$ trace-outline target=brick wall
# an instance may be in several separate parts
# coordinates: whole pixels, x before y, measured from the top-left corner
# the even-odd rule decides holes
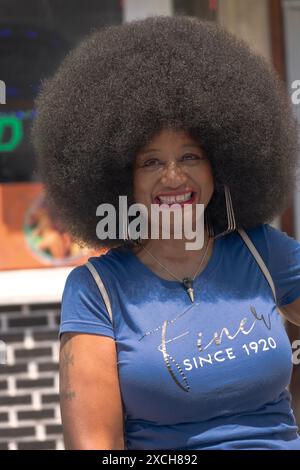
[[[58,368],[59,348],[58,333],[60,305],[56,304],[42,305],[25,305],[5,307],[0,307],[0,338],[2,349],[5,342],[6,364],[0,364],[0,450],[43,449],[64,449],[63,444],[59,405],[58,386]],[[3,353],[0,361],[3,362]]]

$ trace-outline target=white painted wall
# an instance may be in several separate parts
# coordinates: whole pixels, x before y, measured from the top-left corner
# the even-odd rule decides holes
[[[21,270],[14,270],[0,271],[0,306],[24,304],[49,303],[57,303],[61,302],[63,290],[67,276],[75,266],[70,267],[52,268],[41,268]]]
[[[155,15],[173,16],[173,1],[171,0],[123,0],[123,21],[126,22],[136,19],[140,19]]]
[[[271,46],[269,22],[268,11],[268,0],[219,0],[218,5],[218,23],[230,32],[234,34],[238,37],[245,40],[255,51],[261,54],[269,61],[271,60]]]

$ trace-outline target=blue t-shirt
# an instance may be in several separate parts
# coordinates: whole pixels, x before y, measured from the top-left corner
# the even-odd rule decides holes
[[[101,276],[110,297],[113,313],[114,329],[97,286],[87,266],[76,267],[68,276],[63,294],[60,332],[78,332],[109,336],[116,340],[120,385],[125,417],[125,444],[127,449],[300,449],[300,440],[290,402],[290,395],[287,389],[292,372],[292,350],[281,318],[276,307],[271,289],[256,261],[237,231],[216,240],[209,262],[194,282],[195,304],[191,303],[182,285],[178,281],[164,280],[144,265],[134,253],[124,248],[112,249],[107,254],[89,259]],[[300,243],[266,223],[246,231],[268,267],[274,282],[279,306],[291,303],[300,296]]]

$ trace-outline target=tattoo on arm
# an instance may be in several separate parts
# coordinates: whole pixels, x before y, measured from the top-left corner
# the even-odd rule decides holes
[[[60,362],[60,397],[62,401],[71,401],[76,395],[75,391],[72,388],[70,378],[70,369],[74,364],[74,355],[72,351],[72,342],[67,340],[62,346]]]

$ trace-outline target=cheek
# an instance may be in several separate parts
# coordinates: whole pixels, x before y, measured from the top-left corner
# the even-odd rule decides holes
[[[208,168],[206,176],[207,187],[208,186],[213,189],[214,189],[214,179],[213,174],[211,168]]]
[[[140,174],[135,174],[133,180],[133,191],[135,202],[140,203],[146,204],[148,201],[150,197],[151,200],[151,190],[148,179],[144,176]]]
[[[138,171],[136,171],[133,176],[133,186],[134,194],[139,194],[141,189],[141,177]]]
[[[214,187],[214,180],[212,170],[212,169],[209,163],[200,169],[199,167],[199,171],[197,177],[197,181],[200,187],[201,186],[207,188],[208,190]],[[195,175],[193,179],[196,179]]]

